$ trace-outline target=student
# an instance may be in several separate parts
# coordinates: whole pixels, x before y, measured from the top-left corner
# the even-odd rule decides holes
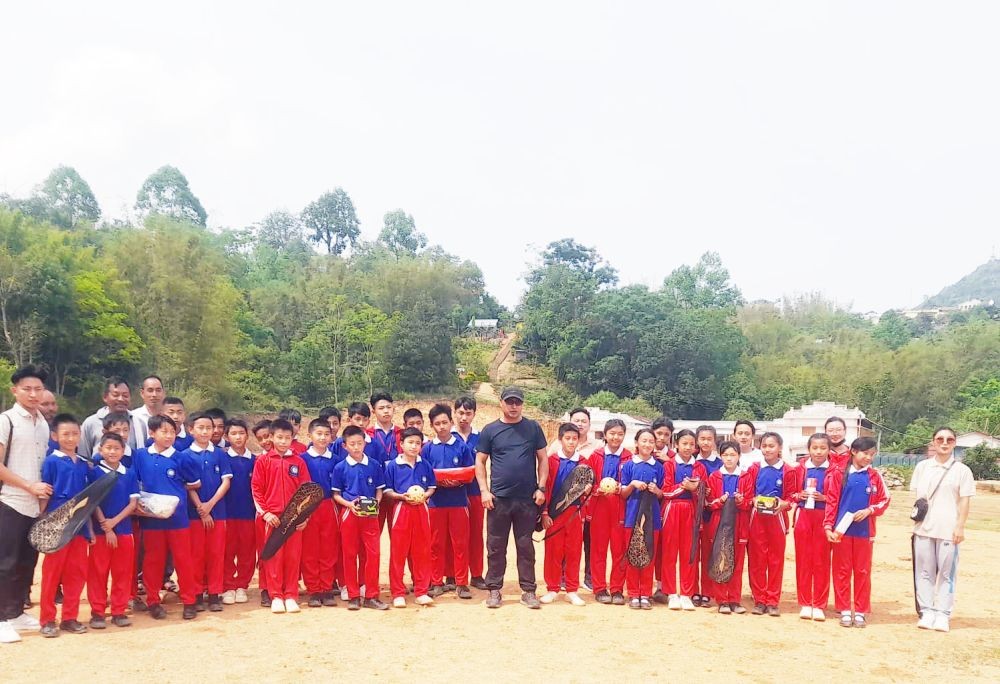
[[[424,416],[420,409],[414,407],[404,411],[403,417],[404,429],[411,427],[418,429],[423,436],[424,434]],[[423,440],[426,442],[426,435]]]
[[[693,543],[694,509],[693,497],[701,483],[707,484],[708,477],[703,466],[694,457],[697,448],[695,433],[686,429],[678,432],[675,437],[677,454],[663,464],[663,494],[665,510],[663,528],[660,537],[663,550],[663,579],[665,592],[668,596],[668,607],[673,610],[694,610],[695,606],[692,600],[696,583],[697,562],[690,562],[690,549]]]
[[[661,528],[660,501],[663,495],[661,487],[663,483],[663,464],[653,457],[656,441],[653,431],[645,428],[639,430],[635,437],[636,454],[622,466],[620,482],[621,486],[620,495],[625,501],[625,511],[624,524],[626,539],[630,536],[638,518],[640,500],[644,491],[655,495],[651,513],[655,539]],[[652,609],[651,598],[655,559],[652,563],[641,570],[628,563],[626,569],[626,583],[629,596],[629,607],[633,609]]]
[[[929,457],[917,464],[911,477],[910,490],[928,502],[924,519],[914,523],[913,544],[913,557],[915,598],[920,614],[918,628],[946,632],[950,631],[950,618],[953,608],[960,545],[964,542],[964,531],[972,496],[977,492],[973,476],[968,466],[955,460],[953,453],[956,442],[956,432],[948,427],[940,427],[933,434]]]
[[[254,470],[266,454],[270,452],[273,446],[271,431],[273,421],[264,419],[255,424],[252,430],[254,437],[260,448],[260,454],[254,466]],[[255,503],[256,515],[254,521],[256,552],[258,559],[268,533],[269,526],[264,522],[262,510]],[[258,586],[260,591],[260,607],[269,607],[271,603],[271,598],[267,588],[267,577],[258,560]]]
[[[413,589],[418,605],[430,605],[435,600],[429,594],[431,571],[431,518],[426,501],[435,493],[436,483],[432,465],[420,455],[424,435],[415,428],[406,428],[401,432],[403,453],[385,464],[385,483],[383,497],[395,502],[390,528],[390,564],[389,568],[390,590],[393,597],[393,608],[405,608],[406,588],[403,581],[404,564],[409,563],[414,585]],[[419,494],[411,492],[411,488],[419,488]],[[365,563],[373,563],[370,556]]]
[[[794,467],[782,461],[782,438],[778,433],[766,432],[761,435],[761,447],[764,463],[752,463],[747,472],[749,494],[753,499],[748,535],[749,572],[750,584],[755,605],[752,614],[759,615],[780,616],[779,606],[788,524],[788,511],[792,506],[792,495],[798,491]],[[745,445],[741,443],[741,462],[746,454],[743,450]]]
[[[348,424],[362,428],[365,443],[363,452],[381,465],[387,460],[386,451],[366,433],[371,419],[371,412],[367,404],[360,402],[354,402],[348,406]],[[330,448],[333,453],[342,460],[350,453],[346,447],[343,432],[341,437],[334,441]]]
[[[229,605],[248,602],[247,592],[257,561],[254,523],[256,516],[251,489],[252,473],[258,457],[248,449],[249,425],[241,419],[229,419],[226,423],[225,437],[229,445],[226,451],[231,474],[230,487],[225,497],[226,516],[226,537],[223,574],[224,591],[222,597],[222,604]]]
[[[310,445],[302,456],[313,482],[320,484],[324,491],[324,499],[310,517],[309,522],[302,535],[302,577],[309,595],[308,606],[312,608],[337,605],[333,589],[336,560],[340,553],[340,538],[330,486],[333,469],[338,461],[329,450],[332,434],[329,421],[318,418],[309,423]]]
[[[824,529],[824,521],[826,497],[823,493],[826,476],[830,468],[830,440],[824,433],[815,433],[807,441],[808,456],[798,462],[796,480],[800,490],[792,496],[798,503],[794,528],[794,535],[797,595],[800,608],[800,618],[824,621],[829,594],[831,567],[831,546]]]
[[[90,550],[87,584],[87,595],[91,610],[90,629],[105,629],[108,603],[108,581],[110,575],[111,583],[110,602],[112,623],[119,627],[129,627],[131,622],[125,613],[131,593],[134,553],[131,516],[136,508],[139,496],[139,485],[135,470],[126,467],[122,462],[127,443],[118,433],[108,432],[102,438],[99,447],[99,463],[88,473],[88,484],[111,472],[119,472],[119,477],[110,493],[95,512],[94,517],[100,530]]]
[[[632,458],[632,453],[623,447],[626,431],[625,423],[619,419],[611,419],[605,423],[603,433],[605,445],[593,452],[588,461],[595,472],[596,486],[588,503],[591,534],[590,552],[594,595],[598,603],[618,605],[624,605],[625,562],[628,540],[624,527],[625,504],[619,495],[620,485],[612,492],[603,494],[599,485],[606,477],[620,483],[622,467]],[[611,558],[610,581],[608,567],[609,550]]]
[[[342,417],[340,410],[334,407],[324,407],[320,409],[318,417],[323,420],[327,421],[331,430],[333,440],[336,440],[339,436],[341,427]]]
[[[440,481],[429,503],[431,527],[432,532],[430,592],[431,598],[443,594],[446,567],[454,574],[447,576],[453,579],[458,597],[462,599],[472,599],[469,581],[468,543],[469,537],[469,498],[466,485],[451,481]],[[445,404],[436,404],[429,410],[429,416],[435,435],[433,440],[423,445],[421,455],[432,469],[441,469],[474,466],[475,458],[467,443],[452,433],[452,415],[450,407]],[[406,428],[411,431],[417,428]]]
[[[358,610],[362,607],[361,586],[359,579],[359,570],[363,572],[365,592],[364,605],[372,609],[385,610],[390,607],[379,599],[379,524],[376,517],[363,517],[360,513],[360,498],[365,497],[380,501],[385,487],[383,470],[379,462],[365,453],[366,444],[364,428],[353,424],[343,430],[342,437],[344,448],[347,452],[346,458],[335,466],[332,478],[333,501],[344,508],[340,514],[342,555],[345,569],[345,581],[349,599],[348,610]],[[363,548],[366,560],[362,568],[360,561]]]
[[[754,447],[754,439],[756,432],[754,424],[748,420],[737,420],[734,427],[734,438],[740,447],[740,467],[745,473],[753,463],[761,464],[764,460],[762,450]]]
[[[560,451],[549,454],[548,462],[549,476],[545,502],[542,507],[541,520],[545,535],[545,549],[544,572],[547,591],[539,600],[544,604],[552,603],[558,595],[565,567],[566,600],[575,606],[582,606],[586,603],[578,594],[580,579],[580,568],[583,540],[583,522],[580,502],[566,510],[555,520],[549,515],[553,494],[577,467],[590,467],[587,459],[582,459],[577,451],[577,446],[580,440],[580,430],[572,423],[563,423],[559,429]],[[593,485],[588,485],[584,492],[585,496],[590,494]]]
[[[675,453],[671,447],[674,428],[673,421],[664,415],[652,422],[651,429],[655,437],[655,446],[654,457],[662,463],[674,457]],[[668,604],[668,598],[661,588],[661,579],[663,566],[662,561],[663,552],[660,541],[660,535],[656,535],[655,548],[654,576],[656,581],[654,594],[651,600],[664,605]]]
[[[129,439],[131,426],[131,422],[128,414],[123,412],[113,412],[107,414],[103,420],[103,435],[112,434],[118,434],[125,442],[125,451],[122,457],[121,461],[126,468],[130,467],[132,462],[132,450],[129,444]],[[101,461],[101,456],[100,451],[101,443],[99,442],[94,445],[94,452],[89,455],[91,460],[95,463]]]
[[[824,426],[824,433],[828,436],[830,444],[830,451],[829,460],[833,468],[842,469],[846,468],[850,459],[850,447],[846,440],[846,423],[843,418],[834,416],[827,419]]]
[[[188,449],[193,441],[193,439],[186,431],[187,416],[183,400],[177,397],[168,397],[163,400],[164,411],[163,415],[171,418],[177,427],[177,433],[173,447],[178,453]],[[149,437],[146,442],[147,447],[153,443],[152,436],[152,430],[148,430]]]
[[[697,562],[695,566],[695,593],[692,599],[694,605],[708,608],[711,604],[711,598],[716,593],[714,585],[708,574],[708,563],[711,550],[712,538],[709,523],[711,516],[711,510],[706,507],[703,514]],[[716,452],[717,438],[717,431],[712,425],[701,425],[695,431],[697,447],[697,462],[702,465],[705,470],[707,477],[722,467],[722,462]]]
[[[393,424],[394,405],[392,396],[386,392],[375,392],[370,399],[370,406],[375,418],[375,425],[367,429],[367,434],[376,441],[385,453],[387,462],[393,459],[400,454],[400,439],[401,429]]]
[[[302,416],[299,410],[292,408],[286,408],[279,411],[278,419],[289,421],[292,425],[294,430],[291,448],[296,454],[301,456],[307,450],[307,445],[298,439],[302,420]]]
[[[88,543],[94,537],[89,521],[67,545],[55,552],[45,555],[42,564],[40,611],[41,634],[45,637],[58,637],[60,630],[79,634],[87,631],[87,627],[78,621],[80,599],[86,579]],[[51,433],[59,447],[43,461],[41,481],[52,487],[52,495],[44,505],[43,512],[55,510],[78,494],[87,486],[89,461],[76,455],[81,438],[80,424],[74,416],[65,413],[54,416]],[[56,592],[61,585],[63,594],[61,624],[56,625]]]
[[[224,410],[220,408],[210,408],[203,412],[212,420],[213,428],[210,441],[213,446],[224,450],[228,445],[225,439],[225,424],[227,416]]]
[[[256,441],[259,447],[259,453],[263,455],[270,451],[273,445],[271,438],[271,429],[273,421],[265,419],[256,423],[251,430]]]
[[[265,539],[279,523],[279,518],[296,490],[309,479],[307,466],[300,456],[294,453],[291,446],[295,432],[294,426],[289,421],[279,418],[273,422],[271,427],[272,449],[257,461],[251,480],[251,488],[255,504],[267,526]],[[305,521],[292,533],[273,557],[261,563],[262,572],[266,573],[266,586],[271,598],[271,612],[276,614],[301,612],[297,600],[302,548],[302,536],[300,532],[307,526]]]
[[[862,436],[851,443],[851,458],[847,471],[835,470],[828,473],[824,491],[826,498],[824,525],[829,541],[833,544],[832,565],[835,609],[840,613],[840,625],[851,628],[851,583],[853,577],[853,626],[859,628],[866,627],[866,616],[870,611],[872,549],[875,536],[875,518],[883,514],[889,505],[890,498],[881,475],[870,465],[877,451],[875,439]]]
[[[740,451],[738,443],[734,441],[723,441],[718,447],[723,466],[709,476],[709,508],[713,512],[708,526],[713,545],[720,522],[722,509],[728,499],[734,497],[736,504],[736,521],[734,533],[734,568],[730,581],[723,585],[712,583],[719,606],[718,612],[722,614],[743,614],[747,611],[741,604],[743,567],[746,554],[747,538],[749,523],[749,510],[752,503],[752,495],[747,492],[748,479],[743,476],[739,465]]]
[[[477,480],[473,478],[472,482],[466,486],[469,508],[469,534],[468,555],[469,571],[471,576],[470,583],[472,587],[482,590],[487,588],[484,576],[484,524],[485,510],[482,504],[480,488]],[[473,423],[477,410],[477,402],[472,396],[464,395],[454,401],[455,428],[451,432],[468,445],[474,457],[479,440],[479,431],[474,429]]]

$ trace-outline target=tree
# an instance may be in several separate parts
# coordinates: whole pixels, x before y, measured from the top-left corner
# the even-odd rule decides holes
[[[389,340],[386,353],[386,363],[389,377],[394,388],[413,391],[429,391],[448,385],[455,377],[455,360],[447,317],[437,308],[429,297],[420,296],[410,311],[405,312]]]
[[[276,250],[284,249],[303,240],[303,226],[299,217],[287,211],[279,210],[270,213],[256,226],[256,233],[258,241]]]
[[[101,212],[99,205],[90,187],[74,168],[60,165],[50,173],[37,192],[57,216],[65,217],[68,227],[72,227],[83,221],[94,223],[100,218]]]
[[[166,165],[151,174],[144,182],[138,192],[135,208],[138,213],[143,216],[160,215],[204,227],[207,221],[207,214],[201,203],[191,190],[187,179],[176,167]]]
[[[684,308],[718,308],[731,309],[741,305],[743,301],[740,290],[729,282],[729,271],[723,267],[719,254],[715,252],[705,252],[694,267],[683,265],[674,270],[664,281],[663,292],[678,306]]]
[[[616,271],[610,265],[606,264],[594,248],[582,245],[571,238],[565,238],[548,244],[542,255],[543,266],[564,266],[577,272],[584,274],[599,287],[614,285],[618,280]]]
[[[895,311],[891,310],[883,313],[873,331],[872,336],[886,345],[889,349],[896,350],[903,346],[913,338],[913,334],[905,318]]]
[[[394,254],[398,256],[403,255],[415,256],[417,252],[427,246],[427,236],[416,230],[414,218],[406,213],[401,208],[384,214],[384,226],[378,237],[378,241],[383,244]]]
[[[304,225],[311,233],[308,239],[325,245],[328,254],[341,255],[349,245],[354,247],[361,232],[353,203],[348,195],[342,188],[338,187],[334,191],[326,193],[306,207],[301,214]]]

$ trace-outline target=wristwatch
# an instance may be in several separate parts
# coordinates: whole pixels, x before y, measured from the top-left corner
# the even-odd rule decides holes
[[[541,487],[536,487],[535,491],[536,491],[543,494],[544,496],[545,492],[545,489]]]

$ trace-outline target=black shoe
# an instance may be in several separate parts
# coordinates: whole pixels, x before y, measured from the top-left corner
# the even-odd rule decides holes
[[[270,595],[267,590],[262,590],[260,596],[260,603],[261,607],[270,607],[271,603],[272,603]]]
[[[656,590],[652,597],[652,601],[659,604],[667,605],[669,601],[668,597],[660,590]]]
[[[502,603],[502,593],[498,590],[490,590],[489,595],[485,603],[488,608],[495,609],[500,607]]]
[[[148,611],[151,617],[156,620],[162,620],[167,617],[167,613],[163,606],[159,604],[155,604],[148,607]]]
[[[703,596],[699,594],[692,594],[691,598],[692,604],[696,607],[700,606]]]
[[[433,585],[428,589],[427,595],[433,598],[441,597],[445,591],[442,585]]]
[[[333,607],[337,605],[336,594],[332,591],[328,592],[325,592],[320,595],[321,605],[327,607]]]
[[[767,607],[763,604],[757,602],[751,612],[754,615],[763,615],[767,611]]]
[[[60,623],[59,628],[60,630],[76,634],[81,634],[88,631],[87,627],[78,621],[76,620],[65,620]]]
[[[182,616],[184,620],[189,620],[194,619],[199,611],[196,604],[184,605]]]
[[[341,590],[341,588],[337,582],[334,582],[333,586],[332,587],[332,592],[338,595],[340,594]]]
[[[59,636],[59,630],[55,622],[48,622],[41,626],[40,631],[41,635],[46,638],[55,638]]]
[[[172,580],[168,579],[164,581],[163,588],[165,590],[172,593],[179,593],[179,588],[176,582]]]
[[[456,582],[454,577],[446,577],[442,588],[444,592],[450,592],[455,591],[457,587]]]
[[[595,595],[595,600],[599,603],[608,605],[612,603],[612,598],[610,594],[607,590],[599,590]]]
[[[116,615],[111,618],[112,623],[117,627],[128,627],[132,624],[130,620],[127,616],[123,615]]]
[[[364,607],[382,611],[387,610],[391,607],[382,601],[378,597],[374,598],[369,598],[364,601]]]
[[[129,608],[134,612],[143,612],[147,610],[148,606],[144,598],[137,596],[137,597],[129,601]]]
[[[140,580],[138,583],[137,592],[137,596],[145,596],[147,592],[143,582]]]
[[[217,594],[210,594],[208,598],[208,610],[211,612],[222,612],[223,608],[220,596]]]
[[[106,622],[104,616],[92,616],[89,622],[89,628],[96,630],[102,630],[106,628]]]
[[[774,617],[780,617],[780,612],[778,606],[767,606],[767,615]]]
[[[54,600],[55,605],[62,605],[64,596],[63,593],[63,589],[61,585],[57,587],[57,588]]]
[[[712,606],[712,601],[709,597],[705,596],[703,596],[699,607],[708,608]]]
[[[361,598],[353,598],[349,599],[347,609],[353,611],[360,610],[361,606]]]
[[[537,596],[534,592],[526,592],[528,591],[522,593],[520,601],[521,603],[531,609],[541,609],[541,604]]]
[[[193,605],[196,612],[205,612],[207,608],[202,595],[198,595]]]
[[[33,608],[33,604],[29,597],[24,598],[23,607],[24,612]]]
[[[459,599],[471,599],[472,595],[471,591],[469,587],[465,585],[460,585],[456,587],[456,592]]]
[[[307,606],[311,608],[318,608],[322,607],[322,596],[318,593],[314,593],[310,595],[307,604]]]
[[[484,578],[480,577],[472,577],[470,583],[473,588],[480,590],[484,590],[488,589]]]
[[[612,605],[619,605],[617,606],[625,605],[625,600],[624,595],[620,592],[616,592],[611,595],[611,601]]]

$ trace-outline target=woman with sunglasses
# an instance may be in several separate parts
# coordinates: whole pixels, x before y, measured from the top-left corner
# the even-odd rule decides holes
[[[965,464],[956,461],[953,454],[956,443],[956,432],[948,426],[935,430],[929,450],[929,457],[917,464],[911,477],[910,490],[927,501],[927,510],[922,520],[915,522],[913,541],[913,562],[915,581],[916,604],[921,616],[917,626],[921,629],[948,632],[953,605],[959,554],[959,546],[964,539],[964,529],[969,511],[970,499],[975,493],[975,482],[971,471]]]

